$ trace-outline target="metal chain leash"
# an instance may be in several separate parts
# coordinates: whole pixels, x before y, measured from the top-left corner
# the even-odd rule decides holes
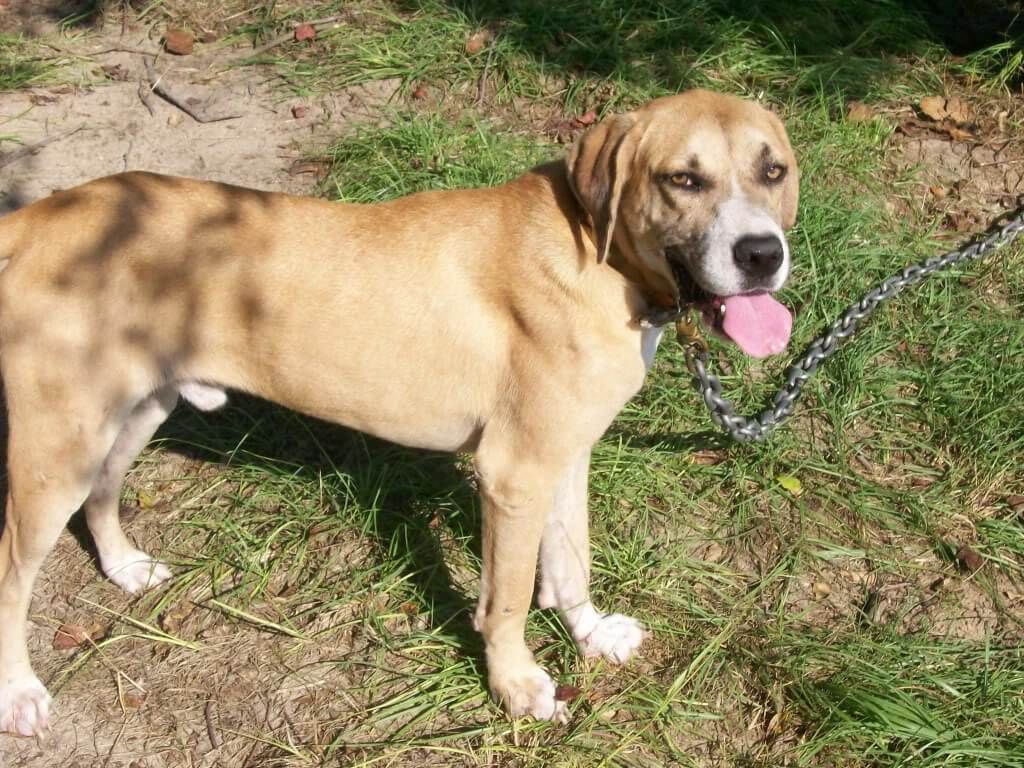
[[[837,351],[842,341],[854,333],[860,322],[907,287],[919,283],[927,277],[962,263],[976,261],[1017,239],[1024,231],[1024,208],[986,238],[976,240],[961,248],[907,267],[868,292],[860,301],[849,306],[829,327],[826,332],[811,342],[805,353],[788,368],[785,383],[773,398],[771,406],[755,417],[737,416],[733,401],[722,396],[721,381],[707,370],[708,354],[702,340],[694,338],[691,325],[684,319],[677,326],[678,335],[687,351],[687,366],[715,424],[726,431],[737,441],[752,442],[763,440],[781,423],[791,415],[804,385],[813,375],[821,363]]]

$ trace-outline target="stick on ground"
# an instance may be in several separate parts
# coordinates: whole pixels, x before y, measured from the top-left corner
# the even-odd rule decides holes
[[[239,118],[242,114],[232,114],[220,116],[210,116],[206,114],[205,108],[196,108],[189,105],[184,101],[170,92],[156,72],[152,62],[147,59],[145,63],[151,91],[159,96],[200,123],[210,123]],[[152,114],[152,108],[144,97],[143,101]]]
[[[81,125],[77,127],[57,134],[54,134],[32,144],[26,145],[15,151],[0,157],[0,168],[4,167],[28,156],[35,154],[48,145],[52,143],[63,139],[75,133],[85,127]]]

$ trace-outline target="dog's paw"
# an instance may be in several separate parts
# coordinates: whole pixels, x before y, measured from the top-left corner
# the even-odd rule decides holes
[[[51,698],[45,688],[33,674],[11,680],[0,686],[0,731],[29,737],[44,734],[49,728],[49,706]]]
[[[601,617],[595,627],[584,637],[578,640],[578,646],[585,657],[602,657],[615,664],[625,663],[635,652],[647,635],[641,623],[635,619],[621,614],[609,614]]]
[[[567,723],[570,717],[566,703],[557,699],[555,682],[538,666],[532,663],[523,669],[507,674],[491,672],[488,676],[493,697],[514,717],[530,716],[536,719]]]
[[[137,549],[130,549],[117,558],[101,559],[101,565],[105,574],[116,584],[129,593],[137,593],[157,585],[170,578],[172,574],[168,566]]]

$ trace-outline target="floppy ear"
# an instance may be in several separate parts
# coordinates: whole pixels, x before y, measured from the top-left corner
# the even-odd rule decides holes
[[[636,139],[631,130],[637,123],[635,116],[628,114],[610,118],[591,128],[579,138],[572,148],[567,159],[567,164],[570,184],[577,199],[590,216],[594,228],[599,263],[607,258],[613,237],[621,195],[629,174],[636,149]]]

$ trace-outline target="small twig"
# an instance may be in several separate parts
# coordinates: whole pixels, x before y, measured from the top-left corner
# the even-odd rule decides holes
[[[148,59],[145,63],[151,91],[191,117],[198,123],[209,123],[240,118],[241,114],[233,114],[215,117],[210,117],[195,109],[169,91],[161,82],[162,76],[158,76],[152,63]]]
[[[290,32],[281,35],[271,40],[267,43],[249,52],[244,53],[239,57],[242,59],[248,59],[260,56],[272,49],[289,41],[294,38],[295,30],[298,26],[308,25],[318,29],[322,27],[346,18],[351,13],[343,13],[315,20],[299,22],[295,24]]]
[[[151,85],[145,80],[141,80],[139,83],[138,92],[140,99],[149,112],[152,118],[156,113],[155,108],[153,103],[152,94],[153,93]]]
[[[65,56],[80,59],[88,59],[92,57],[116,52],[131,53],[154,58],[158,57],[159,53],[131,47],[111,47],[94,51],[88,51],[78,52],[47,42],[40,41],[40,45],[55,51]],[[31,60],[50,60],[58,57],[50,56],[38,56]]]
[[[490,67],[492,63],[493,58],[496,47],[496,39],[491,41],[486,61],[478,82],[477,91],[477,96],[475,104],[478,108],[483,104],[486,93],[486,85]]]
[[[212,699],[207,701],[204,710],[205,717],[208,736],[211,746],[215,749],[219,747],[223,744],[223,739],[218,730],[214,722],[216,715],[216,702]]]
[[[81,126],[56,134],[47,137],[37,142],[25,146],[0,158],[0,168],[4,167],[28,156],[35,154],[48,145],[55,142],[63,139],[75,133],[85,127]]]

